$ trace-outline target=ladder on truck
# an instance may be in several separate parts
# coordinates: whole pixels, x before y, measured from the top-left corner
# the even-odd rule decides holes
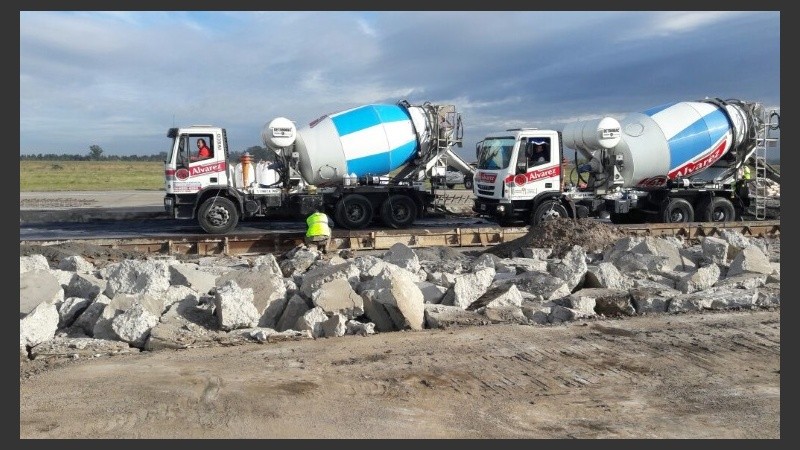
[[[755,176],[751,183],[750,189],[753,212],[756,220],[765,220],[766,216],[768,196],[767,193],[767,147],[776,145],[778,140],[774,135],[774,131],[779,129],[779,114],[775,109],[767,113],[765,111],[764,125],[762,129],[759,133],[753,155],[753,160]]]

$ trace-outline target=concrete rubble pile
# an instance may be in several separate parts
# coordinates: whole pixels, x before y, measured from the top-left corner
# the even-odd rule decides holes
[[[724,230],[716,237],[706,237],[690,245],[677,238],[623,237],[601,252],[588,252],[578,245],[557,259],[548,248],[517,248],[511,258],[501,258],[487,252],[468,254],[447,247],[411,248],[399,243],[378,257],[343,251],[331,257],[301,245],[277,258],[271,254],[254,257],[202,257],[187,263],[170,256],[117,262],[98,268],[80,256],[65,257],[53,268],[44,255],[20,256],[20,360],[53,357],[92,357],[134,352],[351,335],[365,336],[378,332],[500,323],[550,326],[567,322],[658,313],[666,314],[715,310],[771,308],[780,307],[779,238],[755,238]]]

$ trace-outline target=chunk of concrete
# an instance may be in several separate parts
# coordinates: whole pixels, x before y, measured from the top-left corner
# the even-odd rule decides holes
[[[26,271],[20,274],[20,318],[24,317],[35,309],[41,303],[55,304],[64,300],[64,290],[56,278],[51,274],[49,269],[45,270],[35,269]]]
[[[360,316],[364,313],[363,300],[360,295],[356,293],[349,282],[345,279],[339,278],[323,284],[318,290],[312,293],[312,302],[314,306],[321,307],[327,315],[339,314],[343,314],[346,318],[351,319]]]
[[[54,338],[60,318],[55,304],[47,302],[42,302],[32,309],[24,318],[20,319],[20,347],[33,347]]]
[[[310,308],[306,300],[302,298],[299,294],[295,294],[290,297],[277,323],[276,330],[280,332],[292,329],[298,321]]]
[[[630,289],[633,284],[632,280],[621,273],[613,263],[607,262],[601,262],[596,265],[588,266],[585,276],[584,288]]]
[[[756,246],[749,246],[738,252],[731,262],[726,276],[730,277],[746,273],[758,273],[768,275],[772,273],[773,269],[767,256]]]
[[[677,289],[684,293],[688,293],[700,291],[712,287],[720,279],[720,269],[718,265],[714,263],[707,266],[699,268],[698,270],[683,277],[677,283]]]
[[[492,268],[484,268],[472,273],[458,275],[453,286],[445,295],[441,304],[456,306],[466,309],[470,304],[479,298],[486,292],[493,281],[496,271]]]
[[[104,293],[108,297],[113,299],[116,294],[132,294],[165,292],[170,287],[170,277],[169,262],[157,260],[125,260],[107,267],[102,272],[104,279],[108,280]]]
[[[223,330],[229,331],[234,329],[255,327],[258,323],[261,314],[253,303],[253,288],[241,288],[235,280],[229,280],[216,289],[215,298],[215,313],[218,319],[219,326]]]
[[[578,287],[582,283],[588,267],[586,260],[587,256],[584,248],[575,244],[560,260],[548,262],[548,272],[555,276],[564,280],[571,291]]]
[[[425,323],[427,328],[437,329],[438,328],[448,328],[454,326],[485,325],[490,321],[484,316],[474,311],[468,311],[456,306],[436,304],[424,304]]]

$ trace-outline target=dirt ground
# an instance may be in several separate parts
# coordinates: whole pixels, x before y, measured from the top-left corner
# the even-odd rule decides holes
[[[753,311],[654,315],[619,319],[595,319],[552,326],[492,325],[354,336],[108,356],[26,360],[20,361],[20,438],[583,438],[780,438],[780,311]],[[596,251],[624,235],[613,226],[579,222],[543,228],[522,238],[526,246],[550,246],[559,254],[577,244]],[[20,255],[41,253],[55,265],[66,255],[80,254],[99,266],[140,255],[68,243],[49,247],[21,246]],[[491,248],[500,257],[523,245],[516,242]]]
[[[641,316],[623,319],[599,319],[552,326],[492,325],[267,343],[72,359],[20,361],[20,438],[612,438],[780,438],[780,310],[754,311]]]

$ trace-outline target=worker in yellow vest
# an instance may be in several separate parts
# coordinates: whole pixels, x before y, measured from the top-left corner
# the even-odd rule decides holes
[[[327,249],[330,241],[331,233],[328,216],[323,212],[321,207],[315,208],[315,212],[308,216],[306,220],[307,226],[305,241],[308,246],[316,245],[317,249],[327,254]]]
[[[751,179],[751,168],[747,165],[743,165],[739,170],[740,179],[736,183],[736,190],[739,197],[747,206],[749,203],[749,191],[748,184]]]

